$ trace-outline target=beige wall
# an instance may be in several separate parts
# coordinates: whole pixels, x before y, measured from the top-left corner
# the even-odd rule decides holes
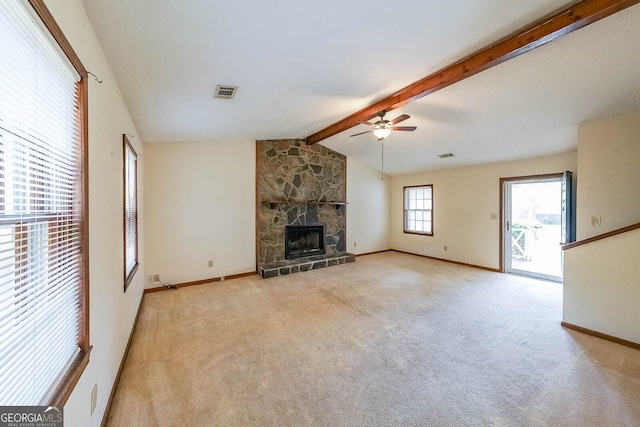
[[[89,79],[89,200],[90,308],[90,340],[93,347],[88,365],[65,406],[65,427],[83,427],[100,425],[105,408],[131,329],[143,291],[144,263],[140,267],[126,293],[123,292],[123,163],[122,133],[135,135],[130,139],[138,154],[145,155],[137,133],[101,47],[98,43],[80,0],[55,1],[46,0],[47,5],[86,68],[103,80],[102,85]],[[144,193],[143,178],[144,156],[139,159],[139,218],[143,217],[142,197]],[[90,415],[90,397],[94,383],[98,386],[97,405],[94,415]],[[144,257],[143,235],[140,235],[140,260]],[[140,233],[144,233],[144,225],[140,223]]]
[[[640,344],[640,262],[640,229],[630,232],[565,251],[565,274],[563,287],[564,297],[563,318],[566,322]]]
[[[393,249],[445,259],[496,269],[499,269],[499,241],[500,178],[563,172],[567,170],[576,173],[576,152],[559,155],[523,160],[428,172],[403,176],[394,176],[391,180],[391,224],[390,229],[391,245]],[[403,186],[433,184],[434,196],[434,236],[426,236],[403,233]],[[449,250],[444,250],[445,244]]]
[[[579,127],[578,166],[580,171],[577,196],[577,235],[580,240],[640,222],[640,117],[640,111],[630,114],[583,123]],[[640,230],[574,248],[565,251],[564,297],[564,321],[613,336],[640,343],[640,311],[637,306],[640,302],[639,270],[640,248]],[[598,227],[591,224],[591,216],[600,216],[603,224]]]
[[[577,192],[577,236],[580,240],[640,222],[640,111],[629,114],[584,123],[579,126],[578,164],[581,172]],[[592,215],[601,217],[601,226],[591,226]]]
[[[389,227],[390,221],[390,211],[391,177],[386,175],[382,181],[381,173],[349,157],[347,163],[347,221],[347,252],[358,254],[380,251],[390,249]]]
[[[147,275],[159,274],[163,282],[181,283],[255,271],[255,141],[226,143],[162,143],[144,144],[145,154],[145,181],[149,183],[144,198],[145,213],[144,220],[147,232],[145,236],[145,270]],[[147,287],[157,287],[158,283],[147,283]],[[208,267],[208,260],[214,260],[213,268]]]

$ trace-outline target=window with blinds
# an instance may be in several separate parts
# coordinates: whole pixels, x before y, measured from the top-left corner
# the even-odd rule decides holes
[[[123,136],[124,156],[124,263],[125,267],[124,274],[124,290],[126,290],[138,268],[138,238],[137,215],[137,155],[126,135]]]
[[[421,185],[423,186],[404,187],[404,232],[418,234],[433,235],[433,185]]]
[[[84,205],[82,199],[84,158],[83,147],[83,134],[84,117],[81,76],[45,27],[32,7],[17,0],[0,0],[0,157],[0,405],[30,405],[60,403],[60,387],[68,388],[69,384],[63,384],[86,354],[88,337],[85,330],[85,299],[83,242],[84,232]],[[44,7],[41,1],[34,1],[40,8]]]

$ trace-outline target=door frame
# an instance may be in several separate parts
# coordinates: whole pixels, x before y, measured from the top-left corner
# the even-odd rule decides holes
[[[550,174],[545,174],[522,176],[500,178],[500,193],[499,216],[500,225],[499,228],[499,269],[502,273],[506,273],[505,252],[505,244],[504,240],[505,230],[504,231],[505,223],[505,211],[506,183],[509,181],[521,181],[541,179],[553,179],[558,178],[562,179],[565,173],[552,173]]]

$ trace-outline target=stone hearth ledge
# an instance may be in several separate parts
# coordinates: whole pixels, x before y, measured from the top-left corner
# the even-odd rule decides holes
[[[348,263],[355,262],[355,255],[347,252],[341,252],[343,253],[317,255],[286,260],[263,265],[259,266],[258,272],[262,278],[268,278],[316,269],[338,265]]]

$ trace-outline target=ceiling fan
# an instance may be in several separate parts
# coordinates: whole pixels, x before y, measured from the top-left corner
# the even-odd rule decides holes
[[[412,131],[416,130],[417,126],[396,126],[396,124],[410,118],[408,114],[403,114],[390,121],[383,119],[387,111],[383,110],[378,113],[379,118],[381,119],[374,123],[362,122],[360,123],[374,127],[371,130],[351,135],[351,137],[373,132],[379,141],[385,139],[393,131]]]

